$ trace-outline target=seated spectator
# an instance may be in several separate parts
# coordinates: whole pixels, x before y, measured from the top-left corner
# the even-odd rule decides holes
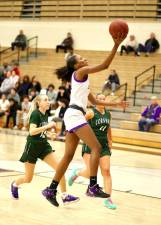
[[[13,79],[11,77],[11,73],[9,70],[6,75],[6,77],[1,84],[0,89],[0,93],[3,93],[8,94],[10,91],[14,86]]]
[[[61,99],[65,99],[69,101],[70,99],[70,97],[67,91],[66,92],[66,88],[64,86],[60,86],[58,90],[58,94],[56,100],[57,102],[61,100]]]
[[[144,45],[143,44],[139,44],[137,49],[136,51],[136,55],[139,56],[141,55],[141,52],[143,52],[147,55],[145,56],[149,56],[150,53],[155,52],[158,48],[159,50],[160,45],[157,39],[156,38],[154,33],[151,33],[150,36],[151,37],[147,40],[146,41]]]
[[[15,41],[11,43],[12,50],[14,50],[15,47],[21,48],[23,51],[27,46],[27,39],[25,34],[24,36],[23,30],[20,30],[20,31],[16,38],[15,37]]]
[[[17,62],[13,62],[12,65],[12,71],[14,71],[17,76],[21,76],[20,75],[19,63]]]
[[[102,89],[103,93],[106,89],[111,89],[112,91],[111,95],[114,95],[114,91],[115,92],[118,87],[119,89],[120,83],[119,77],[118,75],[116,71],[117,70],[111,70],[111,73],[105,82],[104,86],[103,87],[103,91]]]
[[[9,107],[6,113],[5,112],[6,116],[6,123],[5,128],[9,128],[10,117],[11,118],[13,119],[13,127],[16,126],[16,113],[18,109],[18,105],[16,101],[15,100],[11,98],[10,100],[9,98],[9,104],[10,102]]]
[[[152,96],[151,99],[151,104],[148,106],[146,108],[142,114],[141,113],[142,117],[140,120],[138,126],[139,124],[139,131],[149,131],[151,127],[155,125],[156,124],[158,124],[160,119],[161,109],[160,105],[158,104],[158,100],[156,96]]]
[[[69,49],[67,53],[66,53],[64,58],[66,62],[67,61],[68,61],[69,58],[74,55],[74,53],[73,49]]]
[[[7,72],[12,70],[11,66],[6,62],[4,62],[2,66],[0,68],[0,86],[2,82],[6,77]]]
[[[31,102],[29,102],[29,98],[27,95],[23,97],[23,100],[21,104],[21,110],[17,110],[16,125],[14,128],[14,129],[18,129],[21,125],[21,124],[23,125],[22,130],[25,131],[27,130],[27,115],[31,106]]]
[[[60,99],[60,101],[58,101],[58,108],[56,109],[54,118],[52,120],[56,122],[62,122],[61,131],[60,129],[60,134],[58,135],[63,136],[65,135],[65,125],[63,120],[64,116],[65,113],[68,107],[69,103],[70,102],[66,99],[62,99],[64,98]]]
[[[73,49],[73,45],[74,41],[73,40],[72,35],[69,31],[67,34],[67,36],[63,41],[61,44],[56,46],[56,51],[58,54],[59,50],[59,49],[63,49],[66,54],[67,50],[69,50]]]
[[[32,101],[37,95],[36,89],[34,88],[33,88],[29,90],[29,100]]]
[[[19,95],[21,96],[28,95],[29,89],[31,88],[31,84],[30,79],[28,75],[25,75],[19,83],[18,89],[17,90]]]
[[[66,92],[69,97],[70,100],[71,90],[71,82],[67,81],[65,84]]]
[[[10,79],[12,79],[13,87],[15,87],[17,82],[18,82],[19,78],[18,74],[17,76],[15,72],[16,71],[11,71],[11,75]]]
[[[129,39],[126,43],[126,45],[122,45],[121,48],[120,55],[122,55],[125,50],[126,54],[130,54],[128,53],[133,52],[136,54],[136,50],[138,45],[136,39],[134,35],[130,35],[129,38]]]
[[[33,76],[31,80],[31,88],[30,86],[31,90],[33,88],[36,90],[37,94],[40,93],[41,89],[41,85],[39,81],[37,81],[36,76]]]
[[[57,91],[53,90],[55,89],[55,86],[53,84],[49,84],[47,90],[47,94],[49,101],[51,105],[51,109],[53,105],[54,106],[56,104],[57,94],[58,94]]]
[[[20,102],[20,97],[18,93],[17,93],[15,88],[12,88],[10,91],[9,96],[8,94],[8,99],[14,99],[18,104],[19,106]]]
[[[9,107],[9,102],[6,95],[4,94],[2,94],[0,101],[0,117],[4,116]]]

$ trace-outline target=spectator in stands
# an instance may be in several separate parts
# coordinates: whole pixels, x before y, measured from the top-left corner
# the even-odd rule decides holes
[[[159,50],[160,45],[157,39],[156,38],[155,34],[154,33],[150,33],[150,38],[146,40],[145,44],[143,45],[144,44],[139,44],[139,45],[136,51],[136,55],[139,56],[141,55],[141,52],[145,52],[145,55],[148,56],[149,56],[150,53],[155,52],[158,48]]]
[[[30,86],[31,90],[33,88],[36,90],[37,94],[40,93],[41,89],[41,85],[39,81],[37,81],[36,76],[33,76],[31,80],[31,88]]]
[[[7,118],[6,119],[6,123],[5,128],[8,128],[9,126],[10,118],[14,119],[13,120],[13,127],[16,126],[16,113],[18,109],[18,105],[16,101],[15,100],[11,98],[10,100],[9,98],[9,102],[10,104],[7,112],[5,113]]]
[[[70,99],[71,89],[71,82],[67,81],[65,84],[66,92]]]
[[[149,131],[151,127],[160,122],[161,108],[159,104],[158,105],[158,100],[156,96],[152,96],[151,99],[151,104],[148,106],[146,108],[141,115],[142,115],[142,118],[140,120],[138,126],[139,124],[139,130],[142,131]]]
[[[20,97],[18,93],[17,93],[15,88],[12,88],[10,91],[9,96],[8,94],[8,99],[14,99],[19,105],[20,103]]]
[[[55,86],[53,84],[49,84],[47,90],[47,95],[52,109],[53,104],[54,105],[55,105],[57,97],[57,93],[58,95],[57,91],[53,90],[55,89]]]
[[[31,102],[29,102],[29,95],[28,97],[27,95],[23,97],[23,100],[21,104],[21,110],[17,110],[16,125],[14,128],[14,129],[18,129],[22,123],[23,126],[22,129],[24,131],[28,130],[27,129],[27,115],[31,106]]]
[[[37,95],[36,89],[34,88],[33,88],[29,90],[29,100],[32,101]]]
[[[102,89],[103,93],[106,89],[110,89],[112,90],[111,95],[114,95],[114,91],[115,92],[118,87],[119,89],[120,83],[119,77],[118,75],[116,71],[117,70],[111,70],[111,72],[107,79],[105,81],[105,85],[104,83],[103,90]]]
[[[14,86],[13,79],[11,77],[11,73],[9,70],[6,75],[6,77],[1,84],[0,89],[0,93],[3,93],[8,94],[10,92],[11,88],[15,87]]]
[[[60,86],[58,92],[57,99],[56,100],[57,102],[61,100],[61,99],[65,99],[69,101],[70,99],[70,97],[67,91],[66,92],[66,88],[64,86]]]
[[[31,88],[31,84],[30,79],[28,75],[26,75],[21,79],[23,80],[19,82],[19,85],[17,90],[20,96],[28,95],[29,89]]]
[[[138,46],[138,44],[134,35],[130,35],[129,38],[129,39],[126,43],[126,45],[122,45],[121,48],[120,55],[122,55],[125,50],[126,54],[130,54],[128,53],[133,52],[136,54],[136,50]]]
[[[65,125],[63,119],[64,119],[64,115],[68,107],[69,103],[70,102],[66,99],[62,98],[58,101],[58,107],[55,112],[55,117],[54,115],[53,121],[58,122],[62,122],[61,130],[59,135],[62,136],[66,135],[65,134]]]
[[[12,80],[13,86],[14,87],[15,87],[17,82],[18,82],[19,78],[18,74],[17,76],[15,72],[16,71],[11,71],[11,75],[10,79]]]
[[[11,67],[7,62],[4,62],[2,66],[0,68],[0,86],[2,82],[6,77],[6,75],[9,70],[10,72],[12,68]]]
[[[4,94],[1,95],[0,104],[0,117],[4,116],[9,107],[9,102],[6,95]]]
[[[73,57],[74,53],[73,48],[71,49],[69,49],[67,53],[66,53],[64,58],[66,62],[72,55]]]
[[[67,36],[63,41],[61,44],[56,46],[56,51],[58,54],[59,50],[59,49],[63,49],[66,54],[67,50],[73,50],[73,45],[74,41],[73,40],[72,35],[69,31],[67,34]]]
[[[20,30],[20,31],[16,38],[15,37],[15,41],[11,43],[12,50],[14,50],[15,47],[21,48],[23,51],[27,46],[27,40],[26,36],[23,32],[23,30]]]
[[[17,76],[21,76],[20,75],[19,63],[17,62],[13,62],[12,65],[12,71],[14,71]]]

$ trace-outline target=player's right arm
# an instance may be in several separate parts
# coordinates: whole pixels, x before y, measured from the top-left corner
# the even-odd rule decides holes
[[[98,65],[94,66],[86,66],[81,68],[76,71],[76,73],[77,79],[81,80],[85,75],[98,72],[104,70],[108,68],[112,61],[115,55],[120,44],[125,38],[124,34],[120,33],[118,33],[118,36],[114,38],[113,37],[114,43],[114,45],[110,53],[103,62]]]

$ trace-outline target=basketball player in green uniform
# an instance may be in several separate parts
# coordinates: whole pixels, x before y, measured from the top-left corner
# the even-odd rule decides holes
[[[29,125],[29,133],[24,151],[20,159],[20,161],[24,163],[25,169],[25,174],[14,181],[11,185],[11,191],[13,198],[18,199],[19,197],[18,189],[21,184],[26,183],[30,183],[32,180],[34,174],[35,166],[36,163],[38,159],[40,159],[47,163],[50,166],[55,170],[57,166],[58,163],[56,159],[54,151],[53,151],[51,146],[47,140],[47,136],[50,136],[52,138],[54,134],[51,129],[56,127],[54,126],[56,126],[55,122],[52,122],[48,123],[48,116],[46,112],[49,108],[50,104],[47,96],[45,95],[40,95],[36,97],[35,97],[33,101],[28,115]],[[62,200],[64,204],[68,204],[79,200],[79,198],[68,194],[66,194],[66,186],[65,177],[63,176],[62,180],[61,178],[60,186],[62,194]]]
[[[112,202],[111,196],[112,190],[112,180],[110,172],[110,158],[111,154],[112,140],[110,124],[111,116],[109,111],[104,108],[106,107],[99,105],[98,105],[91,110],[93,111],[88,111],[86,114],[86,120],[87,118],[89,124],[93,130],[96,136],[102,147],[101,151],[100,156],[99,164],[103,178],[104,184],[104,189],[107,194],[109,194],[109,197],[104,201],[104,205],[109,208],[112,209],[116,209],[116,205]],[[90,158],[91,150],[88,146],[84,144],[82,150],[83,159],[85,163],[86,167],[86,168],[82,170],[76,169],[73,170],[71,175],[69,178],[68,183],[70,187],[78,176],[86,177],[84,178],[89,178],[89,173]],[[105,100],[105,96],[102,94],[98,94],[97,97],[98,100]],[[88,190],[87,194],[90,196],[90,192]]]

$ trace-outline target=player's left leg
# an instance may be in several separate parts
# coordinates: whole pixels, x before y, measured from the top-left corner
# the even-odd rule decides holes
[[[14,181],[12,182],[11,187],[11,191],[13,198],[17,199],[19,198],[18,189],[21,184],[26,183],[30,183],[32,181],[34,173],[35,167],[35,163],[30,163],[26,162],[24,163],[25,167],[25,172],[24,176],[22,176],[18,178]]]
[[[105,200],[104,203],[105,206],[111,209],[116,209],[116,205],[112,202],[111,196],[112,192],[112,179],[110,171],[110,156],[108,155],[106,155],[100,158],[100,167],[103,178],[104,184],[104,188],[106,193],[110,194],[110,197]]]

